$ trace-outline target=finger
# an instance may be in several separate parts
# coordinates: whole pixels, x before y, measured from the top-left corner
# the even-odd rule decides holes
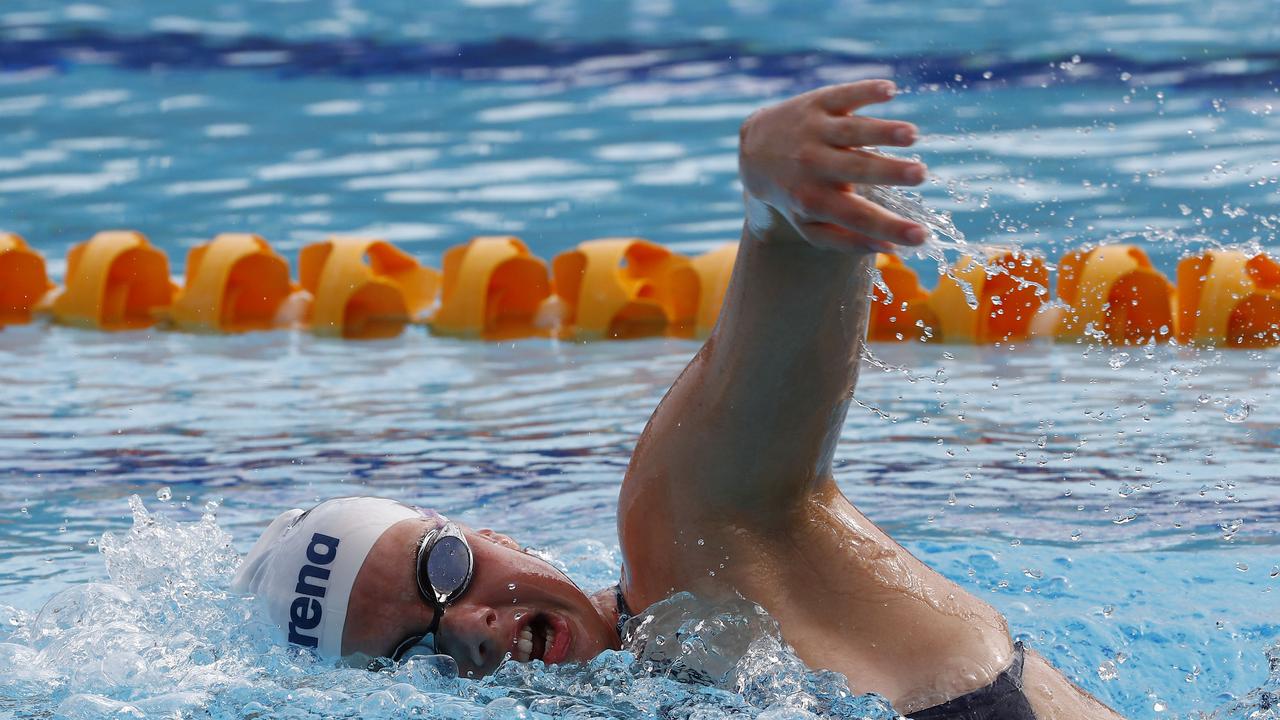
[[[900,185],[914,186],[923,182],[927,175],[927,168],[923,163],[884,156],[876,153],[855,149],[831,149],[828,153],[820,157],[820,168],[828,179],[857,184]]]
[[[889,80],[865,80],[857,82],[824,88],[818,91],[818,99],[821,107],[829,113],[838,114],[848,114],[867,105],[885,102],[893,98],[896,93],[896,86]]]
[[[853,116],[828,117],[823,127],[823,140],[836,147],[887,146],[908,147],[916,141],[919,130],[911,123]]]
[[[809,220],[828,223],[838,226],[848,232],[869,236],[877,240],[898,245],[918,245],[923,243],[926,237],[926,231],[921,225],[902,217],[864,197],[851,192],[834,193],[816,209]]]
[[[894,245],[860,233],[849,232],[837,225],[814,221],[801,224],[800,231],[807,240],[816,247],[847,252],[878,252],[889,253],[893,251]]]

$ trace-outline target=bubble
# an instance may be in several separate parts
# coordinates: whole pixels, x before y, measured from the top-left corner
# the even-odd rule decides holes
[[[1113,681],[1118,677],[1118,673],[1116,663],[1110,660],[1106,660],[1099,664],[1097,668],[1098,677],[1105,682]]]
[[[1108,362],[1109,366],[1113,369],[1120,369],[1127,365],[1130,361],[1131,357],[1128,352],[1121,351],[1119,352],[1113,353]]]
[[[165,486],[157,490],[155,494],[157,499],[163,502],[171,501],[172,495],[171,487]]]

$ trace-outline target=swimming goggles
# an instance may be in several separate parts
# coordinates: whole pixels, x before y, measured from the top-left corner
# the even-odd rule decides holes
[[[425,634],[408,637],[397,646],[390,656],[393,661],[399,662],[413,656],[440,654],[436,639],[446,607],[455,602],[468,588],[473,576],[474,560],[471,548],[460,528],[452,522],[447,521],[424,535],[416,555],[416,580],[420,593],[435,611],[433,620]]]

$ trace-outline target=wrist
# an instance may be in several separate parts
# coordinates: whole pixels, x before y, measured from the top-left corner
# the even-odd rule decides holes
[[[775,243],[800,244],[806,243],[803,238],[789,221],[772,206],[747,192],[744,192],[745,216],[745,234],[747,239],[753,242],[775,244]]]

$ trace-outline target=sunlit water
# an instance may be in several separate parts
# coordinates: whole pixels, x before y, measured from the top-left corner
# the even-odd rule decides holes
[[[889,74],[907,91],[884,112],[916,121],[929,136],[916,150],[938,177],[923,193],[975,243],[1018,243],[1049,255],[1121,235],[1138,240],[1167,273],[1180,254],[1210,242],[1275,244],[1279,151],[1280,6],[1273,2],[990,3],[744,2],[442,2],[408,10],[393,2],[77,3],[7,0],[0,10],[0,225],[33,241],[60,275],[66,248],[100,228],[137,226],[168,251],[178,270],[188,246],[227,229],[259,231],[286,253],[334,231],[380,233],[437,267],[443,250],[473,234],[518,233],[544,258],[589,237],[636,233],[692,253],[735,237],[741,222],[735,151],[737,123],[755,107],[826,82]],[[540,547],[589,591],[616,581],[620,561],[613,506],[631,448],[647,416],[697,344],[655,340],[610,344],[464,343],[412,331],[393,341],[342,344],[282,332],[233,338],[138,332],[116,336],[36,325],[0,331],[0,716],[425,717],[885,717],[888,709],[826,675],[804,671],[755,610],[674,599],[627,649],[580,667],[506,666],[489,681],[460,680],[429,663],[381,674],[335,669],[274,646],[226,581],[260,529],[277,511],[341,493],[368,492],[428,505]],[[971,348],[907,344],[872,348],[836,460],[840,486],[874,520],[932,565],[1007,613],[1012,629],[1088,690],[1132,717],[1276,717],[1280,628],[1280,485],[1274,463],[1280,432],[1280,354],[1078,345]],[[931,286],[934,261],[912,260]]]

